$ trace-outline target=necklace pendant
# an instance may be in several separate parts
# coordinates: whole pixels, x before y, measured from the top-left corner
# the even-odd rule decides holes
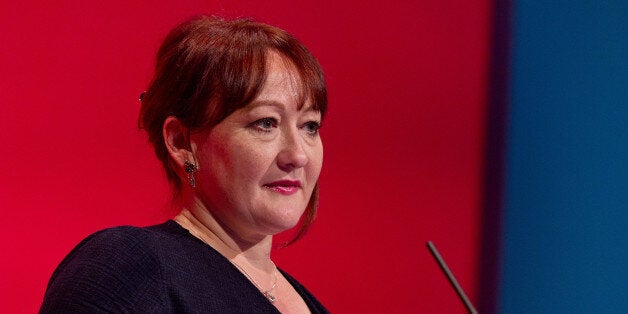
[[[273,295],[272,295],[270,291],[265,291],[264,294],[267,299],[272,303],[274,303],[276,301],[276,297]]]

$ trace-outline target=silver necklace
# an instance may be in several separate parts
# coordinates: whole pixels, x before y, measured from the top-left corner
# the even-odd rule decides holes
[[[262,289],[261,287],[245,269],[238,264],[231,260],[227,259],[243,273],[254,285],[271,303],[274,303],[277,299],[275,295],[271,292],[277,287],[278,282],[277,273],[277,267],[271,259],[274,269],[273,271],[274,281],[270,289],[266,290]],[[188,230],[188,231],[207,245],[211,247],[207,241],[195,232]]]
[[[237,267],[256,287],[257,289],[261,291],[266,298],[272,303],[273,303],[277,300],[276,296],[271,292],[277,287],[278,280],[277,279],[277,267],[276,267],[273,262],[274,269],[273,271],[274,281],[270,289],[264,291],[261,287],[247,271],[242,267],[236,263],[232,261],[230,262]]]

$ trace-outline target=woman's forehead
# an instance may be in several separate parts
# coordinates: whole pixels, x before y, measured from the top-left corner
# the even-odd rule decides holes
[[[273,93],[282,93],[286,96],[293,97],[298,104],[299,111],[305,106],[305,110],[312,106],[311,87],[306,84],[294,63],[287,57],[273,50],[269,50],[266,57],[266,78],[259,95],[255,98],[262,101],[269,96],[280,96]],[[269,95],[269,89],[272,89]]]

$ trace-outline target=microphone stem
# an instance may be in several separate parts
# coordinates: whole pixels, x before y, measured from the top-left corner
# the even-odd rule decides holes
[[[434,245],[431,241],[427,241],[427,246],[432,255],[435,259],[458,295],[469,313],[472,314],[476,314],[478,313],[468,298],[450,270]]]

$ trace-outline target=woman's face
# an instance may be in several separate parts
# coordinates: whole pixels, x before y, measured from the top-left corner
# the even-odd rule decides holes
[[[318,132],[321,120],[320,113],[312,109],[309,101],[299,109],[299,77],[292,67],[284,62],[278,54],[270,52],[268,60],[268,74],[266,82],[257,98],[250,104],[234,112],[210,130],[193,135],[199,167],[196,191],[201,201],[226,228],[244,238],[249,238],[275,234],[295,226],[307,206],[321,169],[323,157],[323,147]]]

